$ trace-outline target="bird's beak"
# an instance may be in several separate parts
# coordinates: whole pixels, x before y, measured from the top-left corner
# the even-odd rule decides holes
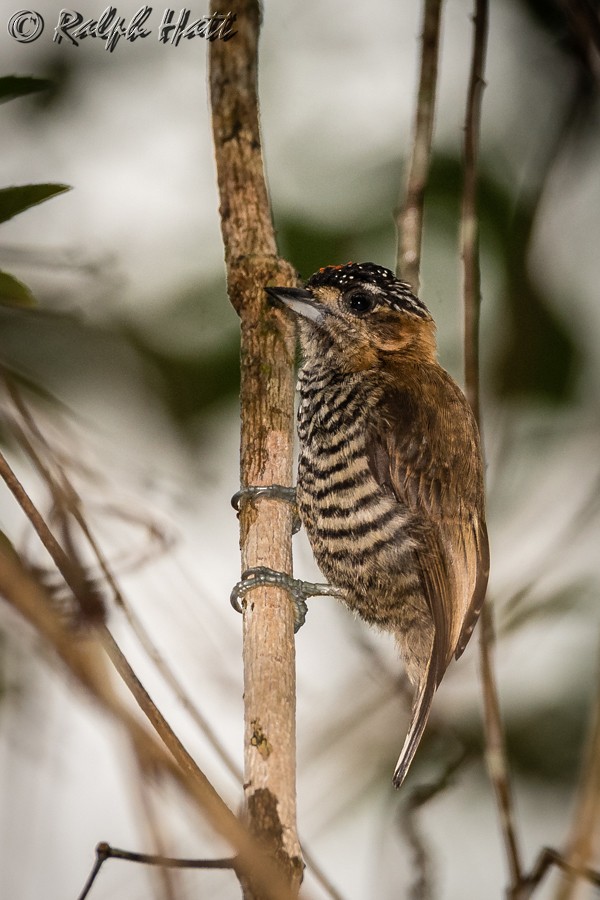
[[[297,314],[311,321],[317,323],[322,319],[323,313],[323,305],[317,301],[311,292],[303,288],[271,287],[266,287],[265,290],[269,296],[271,304],[277,306],[282,304]]]

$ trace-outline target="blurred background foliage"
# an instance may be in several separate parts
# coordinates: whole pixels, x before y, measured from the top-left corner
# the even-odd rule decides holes
[[[235,538],[226,547],[209,543],[235,532],[214,523],[227,516],[227,493],[236,489],[238,322],[226,299],[207,113],[202,111],[205,46],[155,47],[147,39],[107,54],[98,40],[76,48],[52,45],[48,33],[59,9],[43,2],[48,34],[35,45],[18,45],[3,34],[3,74],[36,75],[41,90],[1,106],[2,188],[29,182],[69,184],[73,189],[1,225],[0,266],[36,297],[35,309],[6,297],[0,308],[0,364],[43,400],[44,417],[65,416],[62,403],[127,451],[128,489],[161,508],[178,521],[184,549],[191,516],[204,516],[203,544],[192,546],[185,564],[197,580],[200,563],[213,556],[212,598],[221,605],[237,568]],[[482,342],[485,434],[489,465],[489,505],[493,553],[492,595],[498,606],[500,685],[505,702],[510,758],[522,787],[527,851],[565,836],[564,798],[572,796],[596,682],[600,454],[598,410],[600,317],[598,313],[600,28],[597,2],[501,0],[493,5],[479,185],[484,283]],[[379,0],[368,27],[361,4],[289,2],[265,10],[260,73],[264,143],[280,250],[305,278],[322,265],[369,259],[391,266],[394,256],[393,210],[402,191],[417,70],[419,10]],[[362,822],[362,796],[378,791],[388,823],[392,815],[387,782],[400,729],[389,726],[391,708],[398,720],[395,662],[375,638],[365,640],[340,610],[310,613],[320,623],[312,651],[299,647],[301,736],[317,706],[322,718],[300,763],[327,749],[332,758],[323,769],[337,771],[343,739],[361,747],[361,715],[349,708],[354,725],[340,728],[336,690],[365,704],[387,734],[366,772],[357,750],[349,788],[338,771],[333,790],[339,804],[315,814],[319,789],[306,789],[304,820],[331,859],[344,804],[353,804],[352,818]],[[423,296],[437,319],[442,361],[460,381],[460,269],[456,248],[461,186],[461,138],[470,34],[468,3],[446,4],[435,151],[426,202]],[[476,695],[459,669],[445,696],[454,733],[478,756],[482,739]],[[492,812],[479,874],[472,871],[472,890],[452,871],[440,845],[441,898],[479,898],[490,871],[502,871]],[[381,841],[378,874],[341,876],[348,897],[365,897],[365,882],[381,897],[394,896],[392,852]],[[415,767],[415,783],[444,752],[444,712],[440,710]],[[226,619],[228,670],[239,670],[236,623]],[[318,652],[345,655],[349,637],[357,654],[333,661],[331,682]],[[7,533],[19,535],[8,497],[1,498]],[[14,623],[0,623],[2,659]],[[20,657],[16,682],[27,684],[27,662]],[[438,825],[452,819],[450,800],[447,811],[437,808]],[[12,898],[35,896],[11,882]],[[122,470],[115,466],[111,490],[118,494]],[[303,568],[311,565],[306,547],[298,554]],[[188,625],[175,613],[174,634]],[[215,700],[218,731],[223,700]],[[160,605],[168,580],[153,599]],[[501,874],[491,894],[500,897]],[[204,685],[216,675],[203,671]]]

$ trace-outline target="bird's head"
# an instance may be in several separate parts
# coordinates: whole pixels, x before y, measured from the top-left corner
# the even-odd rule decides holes
[[[308,280],[303,288],[267,287],[266,291],[272,299],[290,309],[298,316],[300,338],[303,354],[307,363],[322,362],[348,372],[366,370],[384,362],[391,354],[421,362],[434,360],[436,351],[434,322],[427,308],[411,291],[409,286],[395,277],[390,270],[371,263],[349,263],[342,266],[330,266],[321,269]]]

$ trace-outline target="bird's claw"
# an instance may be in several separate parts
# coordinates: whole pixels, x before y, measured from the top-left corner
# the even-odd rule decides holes
[[[278,572],[267,567],[260,566],[248,569],[242,574],[242,578],[233,588],[230,597],[231,604],[236,611],[242,613],[244,609],[243,602],[245,595],[253,588],[266,585],[271,585],[283,588],[289,592],[293,600],[295,609],[294,620],[294,634],[298,631],[305,621],[307,610],[306,598],[313,594],[305,590],[305,586],[310,588],[314,586],[281,572]]]
[[[254,500],[262,498],[278,499],[292,504],[293,508],[293,514],[292,533],[295,534],[300,530],[301,525],[296,504],[296,489],[292,487],[275,484],[274,485],[258,486],[246,486],[235,493],[231,499],[232,506],[239,514],[241,506],[241,502],[246,498]]]

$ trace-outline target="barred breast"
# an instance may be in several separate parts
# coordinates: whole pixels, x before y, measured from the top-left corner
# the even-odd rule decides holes
[[[319,567],[330,582],[346,592],[345,603],[367,621],[398,634],[402,631],[411,644],[408,669],[412,677],[426,661],[431,648],[433,625],[424,597],[413,550],[416,544],[411,532],[414,521],[413,514],[377,483],[369,467],[366,439],[368,418],[376,408],[378,396],[359,376],[342,376],[315,370],[301,372],[299,381],[300,401],[298,413],[299,461],[297,492],[299,513]]]

